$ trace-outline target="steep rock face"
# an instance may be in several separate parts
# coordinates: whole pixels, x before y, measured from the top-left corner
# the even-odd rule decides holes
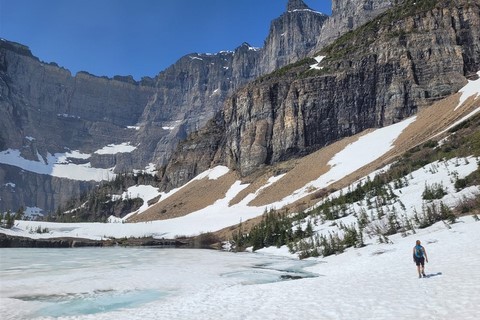
[[[221,107],[227,96],[232,94],[235,89],[258,76],[255,69],[260,52],[245,43],[232,52],[221,52],[217,54],[191,54],[182,58],[173,65],[158,75],[156,79],[156,91],[147,104],[139,122],[140,129],[137,135],[138,142],[151,147],[144,153],[156,156],[152,160],[159,165],[164,165],[168,159],[177,142],[186,138],[187,134],[198,130],[203,127]]]
[[[54,209],[58,203],[64,203],[70,199],[78,197],[85,191],[93,187],[95,182],[79,181],[59,178],[46,175],[37,174],[21,170],[12,166],[4,165],[0,167],[0,181],[7,181],[5,182],[15,181],[15,184],[0,185],[1,203],[3,210],[11,209],[16,210],[21,206],[35,207],[40,208],[47,212]],[[17,204],[19,206],[13,208],[9,207],[5,208],[8,203]]]
[[[455,7],[445,6],[412,15],[391,23],[395,10],[357,32],[354,38],[342,44],[343,39],[333,46],[323,51],[327,57],[321,65],[324,70],[310,71],[308,64],[287,73],[285,77],[269,77],[236,93],[224,109],[228,154],[227,163],[245,175],[255,171],[259,166],[276,162],[310,152],[343,137],[352,135],[368,128],[389,125],[414,114],[418,109],[428,105],[432,101],[445,97],[459,90],[466,82],[466,77],[480,69],[480,4]],[[343,56],[334,57],[343,51]],[[371,27],[378,23],[379,27]]]
[[[25,136],[33,138],[40,154],[45,157],[47,151],[51,153],[64,151],[64,147],[92,149],[119,141],[127,135],[123,132],[126,126],[135,124],[153,90],[151,84],[134,83],[92,76],[86,73],[79,73],[73,78],[69,71],[52,64],[43,63],[33,56],[27,48],[7,41],[0,41],[0,124],[7,130],[2,130],[2,140],[8,142],[8,148],[22,149],[22,153],[26,158],[37,160],[37,154],[29,154],[29,148],[25,148]]]
[[[236,90],[257,77],[305,57],[308,52],[317,45],[317,39],[323,24],[328,16],[311,10],[302,0],[290,0],[287,4],[287,11],[280,17],[272,22],[268,37],[263,48],[254,48],[245,43],[232,52],[221,52],[215,55],[193,54],[185,56],[172,66],[159,74],[156,80],[157,91],[148,103],[142,116],[137,141],[149,146],[148,150],[144,150],[143,157],[149,154],[155,154],[154,162],[158,165],[166,165],[178,141],[185,139],[186,135],[203,127],[221,108],[226,98]],[[160,129],[160,124],[170,122],[171,129],[159,137]]]
[[[310,67],[317,62],[312,59],[283,68],[248,85],[228,99],[222,112],[223,121],[216,121],[218,128],[210,131],[225,131],[225,137],[219,148],[221,156],[214,152],[213,162],[221,158],[229,167],[237,169],[242,175],[248,175],[262,166],[306,154],[342,138],[373,127],[379,127],[394,123],[414,114],[420,108],[428,106],[431,102],[456,92],[467,82],[466,78],[480,70],[480,4],[463,0],[430,5],[420,2],[417,7],[411,3],[394,8],[351,34],[347,34],[320,52],[327,57],[317,66],[320,70]],[[196,149],[198,139],[188,147],[183,148],[192,160],[201,149]],[[178,157],[173,157],[177,162],[177,169],[182,166]]]
[[[110,79],[103,77],[96,77],[83,72],[72,77],[69,71],[54,64],[43,63],[33,56],[27,47],[11,42],[0,40],[0,125],[2,129],[0,133],[0,150],[13,149],[20,150],[22,158],[34,161],[45,160],[48,154],[62,153],[68,150],[79,150],[90,153],[111,143],[115,144],[130,141],[135,130],[127,130],[127,126],[136,124],[149,97],[154,93],[153,80],[145,78],[139,84],[128,77],[117,77]],[[1,180],[0,193],[0,210],[17,209],[20,205],[38,207],[51,211],[58,202],[77,195],[94,184],[39,175],[24,172],[19,168],[2,165],[0,169],[4,177],[17,177],[13,180]],[[3,184],[13,182],[16,186],[14,196]],[[102,168],[102,156],[97,156],[97,165]],[[106,164],[103,168],[111,167],[111,159]],[[119,159],[113,159],[114,163]]]
[[[304,58],[313,48],[317,47],[318,41],[318,37],[325,22],[329,17],[322,13],[313,11],[301,0],[290,0],[287,5],[287,11],[271,23],[269,34],[265,42],[265,46],[262,50],[262,62],[259,66],[262,74],[268,73],[286,65]]]
[[[182,141],[178,146],[173,157],[168,164],[160,174],[162,177],[162,184],[163,188],[168,190],[181,185],[188,181],[197,174],[206,170],[215,165],[224,163],[222,146],[225,140],[225,135],[223,119],[218,112],[217,115],[212,119],[200,130],[189,135],[186,140]]]

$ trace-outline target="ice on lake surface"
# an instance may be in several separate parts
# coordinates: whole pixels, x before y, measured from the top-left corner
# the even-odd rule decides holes
[[[147,248],[87,248],[65,249],[1,249],[1,276],[0,301],[3,306],[0,310],[1,319],[15,319],[54,318],[63,317],[72,318],[137,308],[166,299],[179,297],[202,291],[215,291],[233,285],[246,285],[261,284],[317,276],[302,269],[314,265],[315,261],[301,261],[280,257],[274,257],[245,253],[236,254],[210,250],[169,249]]]
[[[13,297],[24,301],[41,302],[46,304],[35,313],[42,316],[58,317],[63,316],[69,316],[94,314],[102,312],[106,312],[122,308],[132,308],[150,302],[161,299],[164,294],[156,290],[130,291],[123,292],[107,291],[96,291],[89,293],[60,294],[48,295],[22,296]]]

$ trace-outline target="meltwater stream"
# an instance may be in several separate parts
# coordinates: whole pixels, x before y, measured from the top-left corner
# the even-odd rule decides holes
[[[100,316],[104,319],[119,319],[126,311],[141,308],[144,312],[151,306],[167,303],[170,308],[184,297],[191,295],[206,295],[210,292],[237,285],[254,285],[316,276],[302,269],[315,263],[311,261],[302,261],[245,253],[237,254],[208,250],[141,248],[86,248],[64,249],[38,249],[16,248],[14,249],[0,249],[0,319],[45,319],[66,318],[70,319],[85,318],[95,319]]]

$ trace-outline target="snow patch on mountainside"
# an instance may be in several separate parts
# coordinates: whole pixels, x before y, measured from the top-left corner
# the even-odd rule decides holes
[[[116,144],[110,144],[106,146],[101,149],[95,151],[94,153],[102,155],[109,154],[125,153],[129,153],[135,150],[138,147],[132,146],[131,146],[129,142],[124,143],[120,144],[114,145]]]
[[[156,188],[149,185],[138,185],[134,186],[128,188],[122,195],[112,195],[112,201],[139,198],[143,200],[143,205],[136,211],[127,215],[123,219],[112,216],[109,217],[108,222],[121,222],[127,219],[131,215],[136,213],[140,213],[144,211],[148,208],[148,201],[162,194]]]
[[[67,153],[59,153],[52,155],[48,152],[46,159],[39,155],[38,156],[39,161],[28,160],[22,157],[20,151],[15,149],[8,149],[0,152],[0,163],[18,167],[26,171],[53,176],[56,177],[82,181],[96,181],[111,180],[116,176],[113,172],[113,168],[104,169],[100,168],[93,168],[90,163],[80,164],[73,164],[68,158],[87,159],[91,156],[77,152]]]
[[[311,65],[310,66],[310,70],[314,69],[316,70],[320,70],[324,68],[320,66],[320,64],[325,57],[326,56],[318,56],[314,58],[316,61],[316,63]]]
[[[216,180],[226,174],[230,171],[228,167],[222,166],[217,166],[202,173],[195,177],[193,180],[200,180],[206,178],[210,180]]]
[[[464,104],[467,99],[473,96],[475,97],[480,96],[480,75],[480,71],[476,73],[479,77],[477,80],[468,81],[468,84],[458,91],[462,94],[461,95],[459,103],[455,109],[456,110]]]
[[[318,189],[324,188],[354,172],[364,166],[374,161],[393,148],[394,142],[403,131],[416,120],[416,117],[412,117],[396,124],[386,127],[378,129],[361,137],[355,142],[349,145],[343,150],[338,153],[329,161],[330,169],[328,172],[301,188],[297,190],[291,195],[278,202],[272,204],[271,207],[276,208],[280,208],[286,205],[304,197],[314,192]]]

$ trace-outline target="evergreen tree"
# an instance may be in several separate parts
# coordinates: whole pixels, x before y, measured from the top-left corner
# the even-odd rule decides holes
[[[5,228],[10,229],[14,226],[15,219],[14,215],[11,214],[10,210],[8,210],[4,217],[5,223]]]
[[[20,206],[15,215],[15,220],[22,220],[24,216],[24,207],[22,206]]]

